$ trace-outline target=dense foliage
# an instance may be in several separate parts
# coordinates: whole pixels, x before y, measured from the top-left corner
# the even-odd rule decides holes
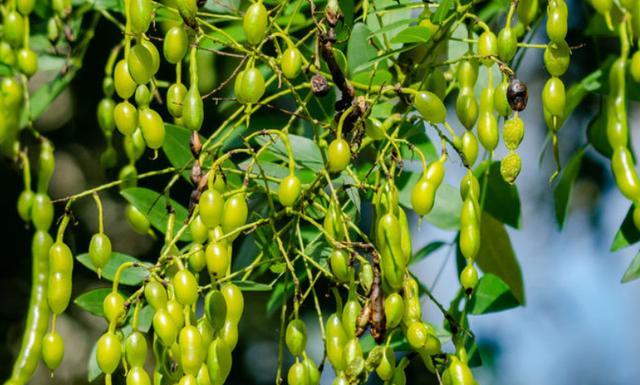
[[[406,384],[405,366],[417,360],[443,384],[476,385],[471,368],[481,364],[468,316],[505,310],[525,303],[522,275],[505,227],[520,227],[520,202],[516,182],[523,164],[517,152],[526,131],[521,115],[529,103],[541,104],[556,170],[549,178],[554,190],[558,225],[565,221],[571,189],[587,146],[609,158],[618,189],[633,204],[612,246],[615,250],[640,240],[640,184],[629,143],[628,100],[640,98],[640,3],[636,0],[590,0],[586,42],[568,39],[569,7],[564,0],[317,1],[311,0],[245,2],[180,0],[123,0],[69,1],[8,0],[3,3],[0,51],[0,143],[3,153],[22,167],[24,190],[17,199],[17,212],[32,228],[32,292],[22,346],[6,385],[27,384],[41,359],[53,373],[63,360],[65,343],[56,329],[56,318],[67,309],[72,295],[74,259],[113,286],[84,293],[74,300],[77,305],[108,320],[108,328],[96,343],[88,364],[89,380],[126,376],[126,384],[222,385],[230,374],[246,292],[271,291],[265,312],[280,315],[279,367],[275,383],[317,385],[328,364],[336,371],[335,385],[363,383],[375,375],[390,385]],[[123,35],[94,79],[104,96],[96,107],[98,123],[106,143],[99,160],[104,169],[120,168],[116,180],[52,202],[47,189],[55,168],[54,143],[32,125],[79,72],[101,19],[113,24]],[[104,229],[101,194],[120,188],[131,230],[155,238],[163,247],[152,260],[117,253]],[[411,266],[443,246],[455,249],[461,287],[447,307],[411,271]],[[600,97],[602,109],[584,130],[587,143],[562,160],[557,133],[583,100]],[[64,241],[76,202],[93,198],[99,214],[99,229],[84,250],[72,250]],[[565,85],[573,51],[589,44],[609,47],[594,72]],[[412,217],[457,234],[451,243],[435,241],[414,252],[410,224]],[[539,68],[548,78],[540,95],[530,95],[526,84],[531,75],[518,72],[526,50],[544,50]],[[306,355],[307,326],[300,316],[303,309],[315,313],[326,352],[321,363]],[[52,82],[30,92],[27,81],[42,68],[58,71]],[[426,296],[444,316],[444,325],[425,322],[420,305]],[[466,169],[457,188],[444,175],[453,168]],[[151,178],[166,178],[162,192],[142,187]],[[625,273],[624,282],[640,276],[639,258]],[[152,153],[154,168],[138,171],[139,159]],[[319,299],[328,289],[335,297],[335,306]],[[295,358],[290,368],[281,367],[285,353]],[[180,185],[189,186],[190,196],[174,192]],[[545,36],[546,44],[531,43],[536,34]],[[218,74],[210,63],[223,62]]]

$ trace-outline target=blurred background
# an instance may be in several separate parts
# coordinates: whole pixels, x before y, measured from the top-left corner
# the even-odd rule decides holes
[[[508,230],[525,279],[526,305],[507,311],[470,318],[471,328],[476,334],[484,366],[475,370],[480,384],[538,385],[583,384],[637,384],[640,373],[636,358],[640,356],[640,282],[620,283],[621,277],[639,247],[632,246],[615,253],[609,251],[611,243],[629,207],[613,183],[608,160],[591,149],[587,150],[572,193],[569,216],[561,233],[557,227],[553,209],[553,191],[548,180],[555,166],[548,150],[542,162],[538,161],[547,131],[542,116],[539,96],[547,76],[542,64],[542,50],[529,50],[517,75],[529,85],[530,104],[522,116],[526,127],[526,136],[518,152],[524,161],[517,183],[522,204],[522,227]],[[103,19],[77,78],[37,123],[37,128],[47,133],[56,145],[56,169],[50,189],[52,199],[67,196],[116,178],[117,171],[103,172],[98,159],[104,145],[95,117],[95,107],[102,96],[99,78],[108,55],[106,48],[114,46],[120,39],[119,32]],[[0,363],[0,380],[8,376],[10,365],[21,341],[30,290],[30,230],[23,227],[15,208],[16,199],[22,188],[20,171],[7,159],[0,166],[0,177],[5,187],[0,192],[0,210],[3,214],[2,236],[4,261],[0,274],[0,291],[4,294],[0,314]],[[266,317],[264,309],[269,293],[248,293],[244,317],[240,324],[240,341],[233,354],[234,366],[228,384],[269,384],[274,382],[277,360],[278,316]],[[32,384],[85,384],[87,358],[93,344],[106,327],[106,322],[72,305],[58,321],[58,329],[66,342],[65,359],[52,380],[42,364]],[[105,212],[105,227],[114,249],[147,260],[159,251],[151,238],[139,236],[129,229],[123,217],[124,201],[115,190],[102,195]],[[574,52],[570,72],[563,78],[568,85],[592,72],[608,53],[582,33],[586,22],[586,7],[580,2],[569,2],[571,30],[568,40],[571,45],[586,44]],[[413,267],[413,272],[433,290],[434,295],[447,305],[458,289],[455,258],[446,246]],[[586,98],[560,132],[561,157],[564,164],[575,150],[586,143],[586,127],[600,103],[596,96]],[[75,224],[67,239],[73,251],[81,252],[87,249],[90,235],[97,230],[97,213],[92,199],[85,199],[74,205]],[[417,218],[413,218],[415,251],[433,240],[453,241],[455,233],[442,231],[427,223],[417,226]],[[109,286],[106,281],[97,281],[94,274],[77,263],[74,272],[74,297],[93,288]],[[323,355],[314,314],[308,310],[309,352],[317,363]],[[230,72],[230,67],[208,55],[201,60],[211,66],[211,76],[205,88],[211,89]],[[630,102],[629,119],[635,147],[640,149],[640,103]],[[421,365],[411,364],[408,375],[411,385],[437,383]],[[442,325],[442,317],[433,304],[424,300],[423,315],[436,325]],[[463,171],[457,159],[452,159],[446,179],[456,187]],[[165,159],[152,162],[148,153],[142,159],[138,170],[158,169]],[[158,191],[167,183],[167,178],[156,178],[143,184]],[[44,73],[31,80],[34,88],[50,80],[54,73]],[[172,189],[172,196],[186,198],[190,192],[185,184]],[[332,305],[328,287],[319,287],[323,300]],[[329,384],[333,376],[329,368],[323,375],[323,384]],[[544,43],[547,36],[540,32],[532,41]],[[216,116],[208,116],[205,125],[215,126]],[[616,41],[612,38],[611,50],[616,51]]]

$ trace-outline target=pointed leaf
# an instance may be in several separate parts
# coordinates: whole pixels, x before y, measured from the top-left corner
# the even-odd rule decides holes
[[[524,288],[520,266],[516,258],[507,232],[504,225],[487,213],[483,213],[481,227],[481,244],[479,253],[477,259],[477,263],[484,273],[492,273],[506,283],[519,303],[524,304],[525,302]]]
[[[126,269],[121,273],[120,280],[120,284],[124,285],[133,286],[139,285],[148,275],[148,270],[143,267],[148,264],[139,261],[133,257],[117,252],[112,252],[108,262],[101,270],[101,278],[111,281],[114,279],[116,271],[120,265],[126,262],[132,262],[139,263],[141,267],[131,267]],[[86,267],[97,273],[97,269],[93,264],[88,253],[77,255],[76,259]]]
[[[584,152],[584,146],[574,154],[562,170],[554,190],[555,214],[557,223],[561,229],[562,228],[568,212],[568,208],[571,196],[572,187],[579,173]]]
[[[430,40],[430,32],[427,27],[419,26],[411,26],[401,31],[395,36],[391,39],[391,43],[395,44],[412,43],[424,43]]]
[[[506,283],[498,277],[489,273],[482,276],[477,285],[470,303],[470,314],[477,315],[500,311],[519,306],[520,304],[511,291]]]
[[[626,283],[634,280],[640,278],[640,251],[635,256],[625,272],[622,278],[621,282]]]
[[[616,234],[614,238],[613,242],[611,246],[611,251],[616,251],[622,249],[639,241],[640,239],[640,231],[636,227],[633,220],[633,214],[634,206],[632,205],[629,209],[622,223],[620,228]]]
[[[112,292],[112,288],[99,288],[86,292],[75,298],[74,303],[83,309],[97,316],[104,317],[103,306],[104,298]]]
[[[424,259],[441,248],[443,246],[447,244],[446,242],[442,241],[433,241],[422,248],[414,254],[409,262],[409,266],[410,265],[414,264]]]
[[[161,232],[166,234],[167,228],[168,215],[167,208],[167,201],[165,196],[146,188],[135,187],[126,189],[120,192],[123,197],[147,216],[152,226]],[[175,212],[175,227],[174,232],[177,232],[187,219],[188,213],[187,209],[175,201],[171,199],[168,201]],[[192,239],[188,228],[179,239],[182,241],[188,241]]]
[[[519,228],[521,220],[521,207],[518,190],[516,185],[505,182],[502,177],[500,171],[500,162],[496,161],[491,164],[487,179],[485,176],[487,162],[483,162],[473,171],[480,184],[480,192],[484,189],[485,180],[489,181],[485,191],[486,197],[484,201],[484,210],[503,223],[515,228]]]
[[[376,51],[374,47],[370,45],[368,39],[370,32],[366,25],[361,22],[354,24],[348,43],[347,52],[347,60],[351,74],[355,74],[355,69],[362,64],[376,57]]]

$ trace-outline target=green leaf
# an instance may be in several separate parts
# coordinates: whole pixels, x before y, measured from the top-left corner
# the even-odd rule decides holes
[[[373,37],[381,34],[384,33],[390,32],[394,30],[404,26],[412,23],[416,21],[415,20],[411,18],[406,18],[404,19],[398,20],[391,23],[388,23],[384,25],[384,27],[378,29],[371,33],[370,37]]]
[[[233,280],[232,283],[237,286],[240,290],[245,291],[270,291],[274,288],[272,286],[267,284],[251,281],[246,280],[242,281],[238,280]]]
[[[484,201],[484,210],[500,221],[514,228],[519,228],[521,221],[521,207],[518,190],[516,185],[505,182],[502,177],[500,171],[500,162],[496,161],[491,164],[487,180],[486,197]],[[483,191],[485,182],[485,175],[487,162],[483,162],[473,171],[480,184],[480,191]]]
[[[0,62],[0,76],[4,77],[11,76],[13,73],[11,66],[8,65],[2,62]]]
[[[506,283],[498,277],[492,274],[488,273],[482,276],[478,283],[471,299],[469,312],[476,315],[502,311],[508,309],[519,306],[520,304]]]
[[[399,136],[405,139],[413,145],[415,149],[419,150],[425,157],[428,162],[430,162],[438,158],[439,156],[432,141],[430,139],[426,134],[423,123],[417,125],[403,124]],[[401,155],[404,160],[420,160],[419,156],[413,152],[405,142],[400,144]]]
[[[608,141],[606,133],[607,116],[606,109],[601,107],[599,111],[590,122],[587,129],[587,138],[589,143],[601,154],[607,158],[611,158],[613,151]]]
[[[370,45],[368,39],[370,32],[366,25],[359,22],[354,25],[348,42],[347,53],[347,60],[351,74],[355,74],[355,69],[362,64],[366,63],[370,60],[376,57],[376,51],[374,47]],[[365,74],[369,76],[371,74]]]
[[[73,79],[77,71],[68,71],[63,75],[57,75],[52,81],[45,83],[39,88],[31,94],[29,102],[31,119],[34,121],[44,113],[52,102],[57,98],[59,94],[63,92]],[[26,127],[28,120],[27,111],[25,108],[21,117],[21,127]]]
[[[625,272],[622,278],[621,282],[626,283],[634,280],[640,278],[640,252],[635,255],[635,256]]]
[[[337,64],[341,71],[346,74],[349,74],[349,66],[347,58],[341,50],[334,47],[332,50],[333,53]]]
[[[320,149],[315,142],[311,139],[301,136],[290,134],[288,136],[292,151],[297,166],[303,166],[315,172],[319,171],[324,167],[324,163]],[[268,152],[271,153],[281,160],[288,162],[288,155],[284,145],[279,137],[275,138],[272,137],[274,143],[270,143]],[[259,136],[255,138],[259,144],[263,145],[271,140],[269,136]]]
[[[453,0],[442,0],[439,5],[435,12],[431,16],[431,21],[437,24],[441,24],[451,11],[453,4]]]
[[[152,323],[153,317],[156,311],[150,305],[146,305],[139,311],[138,318],[138,322],[137,329],[142,332],[146,333],[150,330]]]
[[[82,294],[75,299],[74,303],[83,309],[94,315],[102,317],[104,316],[103,307],[104,298],[112,292],[112,288],[98,288]]]
[[[108,262],[101,270],[101,277],[109,281],[113,281],[116,271],[120,265],[126,262],[132,262],[140,264],[140,267],[131,267],[126,269],[121,273],[120,280],[120,285],[136,286],[143,282],[148,275],[148,270],[143,267],[148,264],[142,262],[133,257],[117,252],[112,252]],[[97,268],[94,266],[88,253],[84,253],[75,257],[79,262],[92,271],[97,272]]]
[[[525,300],[524,288],[521,270],[512,247],[509,236],[503,224],[486,212],[483,212],[481,226],[481,244],[477,259],[477,263],[484,273],[490,273],[495,275],[506,283],[519,303],[524,304]]]
[[[562,170],[558,180],[558,182],[554,189],[554,196],[556,220],[560,228],[562,228],[568,212],[568,208],[570,200],[572,187],[579,173],[585,149],[584,147],[578,150],[571,158]]]
[[[391,39],[391,43],[395,44],[414,43],[424,43],[430,40],[430,32],[427,27],[419,26],[410,26],[400,32],[395,36]]]
[[[91,351],[88,361],[87,378],[88,382],[92,382],[100,376],[102,372],[97,363],[96,354],[97,340]]]
[[[617,251],[635,243],[640,240],[640,231],[636,227],[633,220],[633,212],[635,206],[631,205],[622,223],[620,228],[616,234],[614,238],[613,242],[611,246],[611,251]]]
[[[276,285],[272,293],[267,302],[266,308],[267,316],[272,316],[282,305],[284,300],[288,299],[292,295],[294,291],[294,286],[291,282],[287,282],[285,290],[285,282],[281,279]],[[298,276],[298,278],[301,283],[306,281],[307,277],[306,270],[303,270]]]
[[[369,85],[377,85],[388,84],[392,82],[393,76],[391,73],[385,70],[377,69],[373,75],[369,71],[363,72],[358,73],[352,77],[353,82],[358,83]],[[354,69],[352,72],[356,71],[358,69]]]
[[[194,160],[189,147],[189,140],[191,135],[191,131],[173,124],[165,123],[165,139],[162,148],[170,163],[177,169],[184,169],[182,175],[186,180],[190,182],[190,170],[187,166]]]
[[[414,254],[409,262],[409,266],[410,265],[414,264],[424,259],[434,252],[438,250],[443,246],[447,244],[446,242],[442,241],[433,241],[422,248],[415,253]]]
[[[408,342],[402,333],[394,333],[392,337],[389,346],[396,352],[402,352],[411,351],[412,349]],[[378,345],[370,334],[368,333],[361,337],[360,342],[362,350],[364,354],[368,354],[372,349]]]
[[[135,187],[126,189],[120,192],[123,197],[147,216],[153,226],[162,233],[166,233],[168,217],[167,208],[167,201],[165,197],[154,191],[146,188]],[[171,199],[168,201],[175,212],[175,227],[173,236],[186,221],[188,214],[187,209],[175,201]],[[191,236],[188,228],[179,239],[182,241],[191,241]]]
[[[448,183],[444,183],[437,189],[434,206],[431,212],[424,217],[425,220],[439,228],[446,230],[450,230],[457,229],[459,226],[460,214],[462,203],[458,190]]]

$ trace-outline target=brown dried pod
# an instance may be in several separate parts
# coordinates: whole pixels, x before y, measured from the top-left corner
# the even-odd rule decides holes
[[[191,181],[194,185],[198,185],[201,179],[202,175],[202,171],[200,163],[197,159],[195,161],[191,169],[190,176]]]
[[[189,145],[193,156],[196,158],[199,156],[202,148],[200,137],[198,133],[194,131],[191,136],[189,141]]]
[[[528,92],[526,84],[515,77],[510,79],[507,90],[507,99],[510,106],[512,110],[517,111],[523,111],[526,107],[528,99]]]
[[[317,74],[312,76],[311,81],[311,88],[313,93],[317,96],[325,96],[329,91],[329,87],[327,81],[325,77],[319,74]]]

